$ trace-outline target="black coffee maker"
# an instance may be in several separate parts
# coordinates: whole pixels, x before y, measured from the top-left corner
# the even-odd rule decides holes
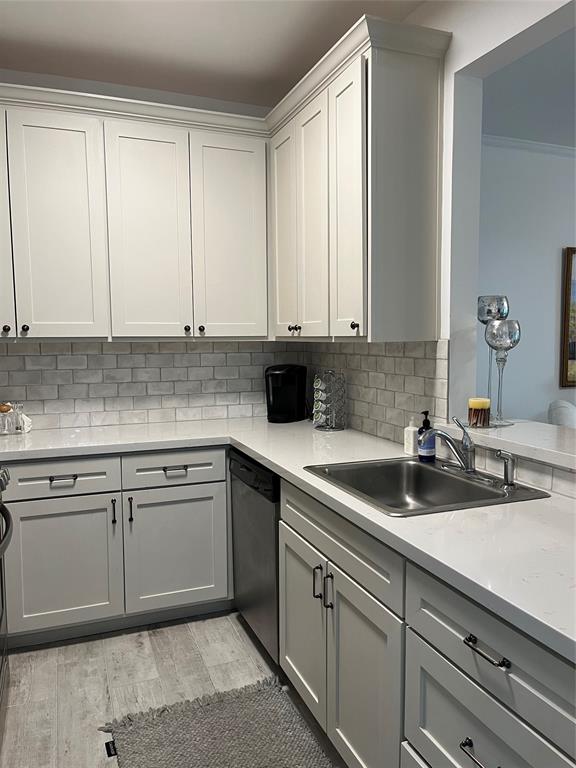
[[[266,395],[268,421],[274,423],[285,423],[299,421],[306,419],[306,378],[307,370],[305,366],[293,364],[281,364],[267,367],[265,371]]]

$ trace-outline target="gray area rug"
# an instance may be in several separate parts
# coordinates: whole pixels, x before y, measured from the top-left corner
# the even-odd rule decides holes
[[[290,699],[288,693],[272,678],[244,688],[199,698],[124,717],[104,726],[100,730],[111,733],[116,745],[119,768],[335,768]]]

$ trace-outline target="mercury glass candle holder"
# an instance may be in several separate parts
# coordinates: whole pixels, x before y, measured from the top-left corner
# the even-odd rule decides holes
[[[483,295],[478,297],[477,308],[477,318],[482,324],[486,325],[494,320],[502,320],[507,318],[509,313],[509,302],[507,296],[503,295]],[[493,349],[489,347],[488,377],[487,394],[488,399],[491,399],[492,374],[493,364]]]
[[[520,341],[521,335],[521,330],[519,322],[515,320],[504,319],[491,321],[487,324],[485,332],[485,339],[489,347],[496,352],[496,362],[498,370],[498,386],[496,419],[493,423],[494,426],[508,426],[512,423],[503,419],[503,382],[505,365],[506,365],[509,351],[516,347]]]

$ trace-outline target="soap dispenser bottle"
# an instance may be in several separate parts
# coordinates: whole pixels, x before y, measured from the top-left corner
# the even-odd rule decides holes
[[[435,453],[436,443],[434,434],[430,434],[422,443],[418,440],[418,457],[421,462],[430,463],[435,462]],[[421,412],[424,417],[421,427],[418,430],[418,435],[419,437],[431,429],[431,423],[428,417],[430,412],[426,410]]]

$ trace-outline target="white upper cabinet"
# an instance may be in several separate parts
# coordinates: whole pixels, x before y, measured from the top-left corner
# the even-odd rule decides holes
[[[8,111],[8,139],[16,304],[18,309],[20,337],[91,337],[108,335],[109,327],[103,141],[101,120],[93,117],[38,109],[16,109]]]
[[[9,207],[8,186],[6,134],[5,124],[6,116],[5,110],[0,109],[0,339],[14,336],[16,332],[16,323],[14,297],[11,236]]]
[[[366,200],[365,105],[364,60],[360,56],[330,84],[328,91],[329,107],[330,161],[329,177],[330,181],[330,331],[333,336],[366,336]]]
[[[292,121],[273,137],[271,144],[271,270],[274,296],[273,327],[276,336],[327,336],[329,332],[328,285],[328,94],[324,91],[296,115]]]
[[[300,336],[327,336],[329,331],[328,272],[328,93],[322,92],[295,117],[295,127],[297,167],[297,176],[298,296],[298,324],[301,328]]]
[[[186,129],[128,121],[106,121],[105,126],[112,315],[112,331],[114,336],[162,336],[185,337],[193,333],[191,236],[190,231],[188,157],[188,133]]]
[[[296,152],[295,125],[293,121],[272,137],[270,147],[270,226],[272,302],[272,332],[277,336],[291,336],[293,327],[298,323],[298,275],[299,269],[297,247],[298,238],[297,233]]]
[[[451,36],[441,31],[362,17],[266,117],[272,134],[271,201],[271,260],[274,277],[273,331],[277,335],[361,337],[370,341],[418,341],[437,338],[437,308],[440,81],[442,60]],[[329,139],[325,148],[326,119]],[[328,239],[324,228],[328,219]]]
[[[267,332],[266,194],[266,164],[265,143],[264,139],[215,132],[191,131],[190,136],[190,162],[195,321],[195,334],[207,337],[230,336],[265,336]]]

